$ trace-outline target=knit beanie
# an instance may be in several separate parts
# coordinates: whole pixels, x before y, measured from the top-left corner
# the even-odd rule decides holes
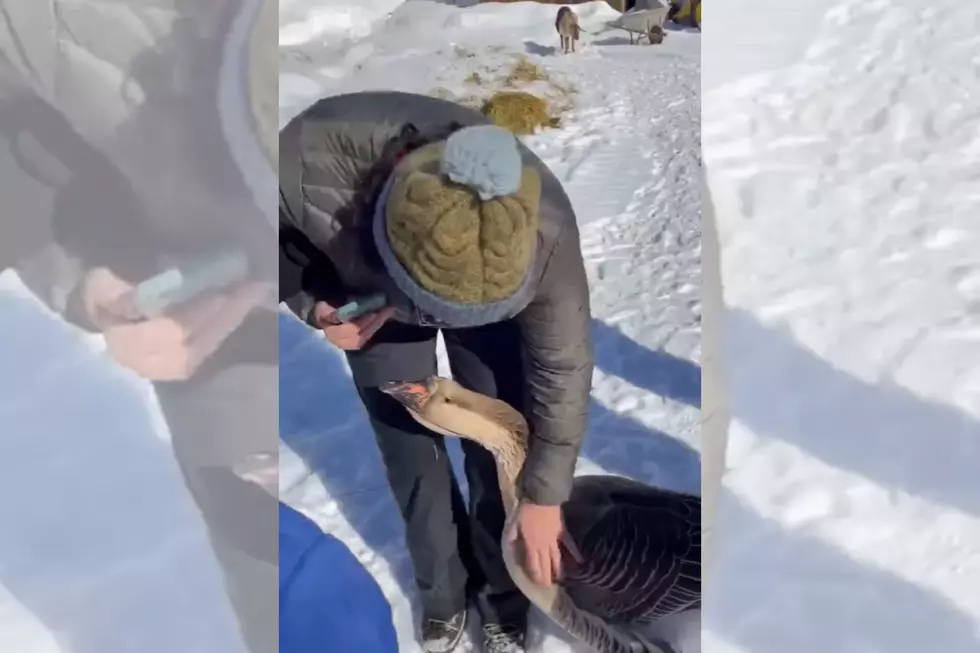
[[[541,181],[536,169],[523,163],[515,135],[491,124],[460,129],[444,141],[424,146],[406,156],[396,167],[377,202],[374,220],[374,236],[380,255],[394,283],[416,307],[445,326],[469,327],[505,319],[521,309],[531,299],[530,279],[537,248]]]

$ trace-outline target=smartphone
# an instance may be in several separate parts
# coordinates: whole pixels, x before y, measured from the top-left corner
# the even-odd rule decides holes
[[[336,310],[335,315],[338,320],[342,322],[347,322],[358,318],[368,313],[379,310],[387,305],[387,297],[382,293],[376,293],[367,296],[356,298]]]
[[[238,250],[217,253],[207,258],[171,268],[138,284],[132,292],[123,299],[126,312],[136,319],[148,319],[160,316],[173,308],[196,298],[209,291],[215,291],[245,279],[249,268],[247,255]]]

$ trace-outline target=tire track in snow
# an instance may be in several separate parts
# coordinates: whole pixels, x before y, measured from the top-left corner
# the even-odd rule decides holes
[[[580,109],[570,113],[560,137],[538,136],[528,140],[563,180],[577,213],[582,230],[582,246],[593,282],[593,302],[597,317],[619,326],[651,349],[664,349],[680,357],[697,360],[700,350],[700,149],[700,110],[697,62],[680,60],[667,67],[646,49],[610,48],[602,56],[573,62],[559,56],[556,67],[581,80]]]

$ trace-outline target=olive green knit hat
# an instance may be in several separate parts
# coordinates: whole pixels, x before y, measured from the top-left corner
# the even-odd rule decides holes
[[[446,141],[419,148],[400,162],[390,180],[378,214],[383,221],[383,236],[402,270],[389,269],[397,282],[405,272],[415,285],[449,305],[483,305],[503,302],[516,295],[526,279],[536,254],[541,184],[537,170],[522,163],[515,136],[493,126],[468,128],[457,132]]]

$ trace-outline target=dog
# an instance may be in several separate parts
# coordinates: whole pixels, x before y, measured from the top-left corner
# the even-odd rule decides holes
[[[569,6],[563,6],[558,9],[555,26],[560,38],[561,47],[564,53],[575,52],[575,42],[580,39],[580,27],[578,21],[577,15]]]

